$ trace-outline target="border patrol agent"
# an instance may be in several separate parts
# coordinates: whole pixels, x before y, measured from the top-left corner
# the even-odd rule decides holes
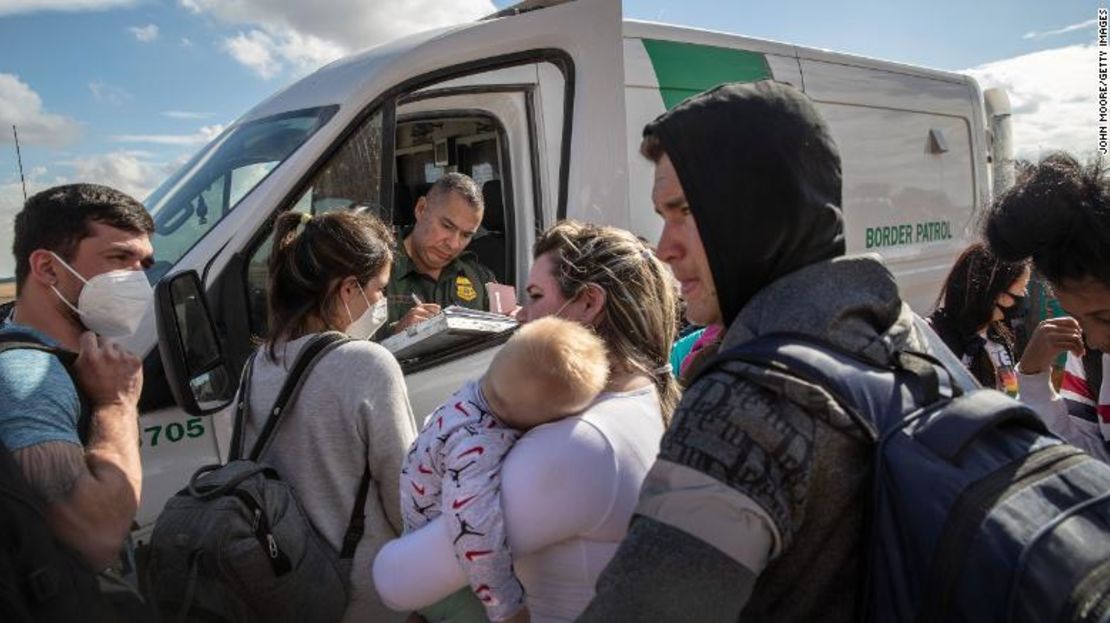
[[[437,180],[425,196],[419,199],[414,209],[416,223],[405,235],[395,254],[390,281],[386,288],[389,314],[387,334],[393,334],[439,313],[442,307],[457,305],[485,311],[488,307],[485,283],[495,280],[493,272],[478,262],[477,257],[465,250],[481,224],[484,206],[479,187],[469,176],[450,172]]]

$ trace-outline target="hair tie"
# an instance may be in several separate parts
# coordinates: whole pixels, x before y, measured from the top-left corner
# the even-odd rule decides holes
[[[297,224],[293,229],[293,233],[298,236],[302,233],[307,225],[313,218],[311,214],[307,213],[299,213],[299,220]]]
[[[673,373],[673,366],[669,363],[651,370],[652,375],[657,377]]]
[[[640,254],[644,261],[650,261],[652,257],[653,253],[649,248],[645,247],[641,249]]]

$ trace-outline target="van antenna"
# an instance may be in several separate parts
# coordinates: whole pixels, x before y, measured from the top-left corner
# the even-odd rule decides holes
[[[27,200],[27,195],[26,184],[22,165],[20,148],[19,143],[17,130],[15,124],[12,125],[15,142],[15,146],[17,154],[17,160],[21,181],[24,199],[25,204]]]

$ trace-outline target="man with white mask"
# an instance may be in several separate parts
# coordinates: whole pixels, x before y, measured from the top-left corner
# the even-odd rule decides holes
[[[52,348],[54,352],[21,348],[0,351],[0,440],[9,449],[45,511],[46,524],[58,543],[65,545],[90,571],[102,570],[116,558],[128,534],[139,503],[141,484],[137,405],[142,385],[141,360],[110,340],[132,334],[151,302],[151,288],[142,270],[153,263],[151,238],[155,225],[142,204],[121,192],[93,184],[75,184],[50,188],[31,197],[15,220],[14,252],[16,263],[17,300],[11,314],[0,327],[0,341],[33,342]]]

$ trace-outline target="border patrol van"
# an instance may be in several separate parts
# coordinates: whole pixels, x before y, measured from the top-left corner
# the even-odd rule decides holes
[[[972,77],[709,31],[623,20],[619,0],[530,0],[478,22],[409,36],[332,63],[257,105],[206,146],[146,200],[155,221],[156,305],[126,346],[145,355],[145,385],[140,405],[144,483],[136,537],[143,542],[166,500],[184,485],[196,467],[225,459],[230,433],[228,407],[245,360],[266,330],[265,293],[273,217],[286,209],[318,214],[333,210],[367,209],[398,229],[412,222],[412,206],[434,180],[449,170],[469,174],[480,184],[487,205],[481,231],[469,248],[505,282],[522,288],[536,233],[566,217],[627,228],[653,242],[662,228],[651,207],[652,166],[637,153],[643,125],[685,98],[721,83],[771,78],[803,88],[828,122],[843,159],[844,206],[848,252],[876,251],[884,257],[912,306],[926,312],[955,256],[965,246],[990,195],[990,131],[981,93]],[[482,373],[505,335],[495,335],[402,363],[414,413],[426,415],[464,381]]]

